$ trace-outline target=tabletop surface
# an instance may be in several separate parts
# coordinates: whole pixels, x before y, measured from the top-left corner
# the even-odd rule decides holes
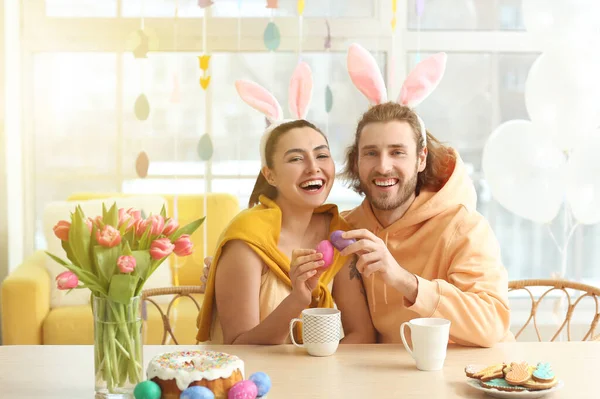
[[[492,364],[500,362],[525,361],[535,364],[540,361],[550,361],[558,378],[565,382],[562,389],[545,397],[549,399],[560,398],[600,398],[600,385],[598,379],[589,376],[600,376],[600,342],[527,343],[504,343],[488,349],[450,346],[443,370],[427,372],[417,370],[411,357],[401,345],[341,345],[333,356],[320,358],[310,356],[302,349],[291,345],[269,346],[144,346],[144,365],[156,354],[169,351],[195,349],[213,350],[237,355],[244,361],[246,377],[257,371],[267,372],[274,385],[267,399],[322,398],[488,398],[485,394],[469,386],[463,368],[468,364]],[[0,397],[15,399],[77,399],[94,397],[93,346],[0,346]]]

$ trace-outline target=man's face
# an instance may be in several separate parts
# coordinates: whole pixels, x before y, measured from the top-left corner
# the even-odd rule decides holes
[[[415,193],[418,172],[423,171],[425,167],[426,151],[422,151],[417,157],[417,145],[412,128],[407,122],[393,121],[382,123],[378,122],[367,124],[363,129],[358,145],[358,169],[361,188],[367,198],[375,209],[386,211],[393,210],[405,204]]]

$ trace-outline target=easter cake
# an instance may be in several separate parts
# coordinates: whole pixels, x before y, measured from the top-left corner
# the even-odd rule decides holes
[[[244,362],[236,356],[220,352],[194,350],[190,351],[179,351],[163,353],[154,357],[150,362],[147,369],[147,379],[154,382],[160,387],[161,399],[179,399],[181,395],[188,387],[197,386],[205,387],[212,391],[215,399],[226,399],[231,388],[237,383],[244,380]]]

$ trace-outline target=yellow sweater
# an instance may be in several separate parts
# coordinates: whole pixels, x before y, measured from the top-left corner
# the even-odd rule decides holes
[[[222,234],[209,273],[202,307],[197,320],[198,333],[197,338],[199,342],[211,341],[218,344],[222,337],[212,336],[211,331],[217,330],[213,324],[218,322],[218,318],[215,303],[215,279],[219,258],[225,245],[231,240],[242,240],[260,257],[269,270],[267,276],[263,276],[259,297],[260,321],[264,320],[281,302],[289,293],[291,289],[291,281],[289,277],[290,265],[291,260],[279,250],[278,245],[281,228],[281,211],[275,202],[264,196],[259,196],[260,204],[239,213],[232,221]],[[344,264],[347,258],[340,256],[336,250],[331,267],[321,275],[318,288],[313,292],[313,303],[320,307],[333,307],[334,303],[331,293],[328,287],[339,270]],[[340,230],[348,230],[348,226],[339,215],[336,205],[325,204],[315,210],[315,213],[328,213],[332,215],[329,231]],[[240,262],[239,267],[243,267],[244,263]]]

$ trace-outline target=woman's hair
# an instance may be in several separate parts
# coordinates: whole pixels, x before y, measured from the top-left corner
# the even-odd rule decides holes
[[[325,139],[327,142],[327,139],[323,132],[313,124],[303,119],[301,119],[283,123],[274,128],[269,135],[265,147],[265,156],[266,166],[272,169],[273,167],[273,158],[277,144],[282,136],[291,130],[297,128],[309,127],[320,133]],[[264,195],[270,199],[274,200],[277,195],[277,190],[275,186],[270,185],[261,171],[260,170],[247,206],[250,208],[259,203],[259,196]]]
[[[394,102],[387,102],[372,107],[363,114],[357,126],[354,143],[346,149],[345,165],[340,176],[347,181],[352,189],[359,194],[363,194],[360,183],[358,168],[358,144],[364,127],[371,123],[384,123],[394,121],[399,121],[408,123],[414,133],[418,153],[424,148],[425,144],[421,132],[421,127],[417,114],[408,107]],[[418,173],[416,192],[419,193],[422,186],[438,190],[445,184],[448,169],[456,160],[453,152],[451,151],[427,131],[427,147],[428,151],[425,170]]]

